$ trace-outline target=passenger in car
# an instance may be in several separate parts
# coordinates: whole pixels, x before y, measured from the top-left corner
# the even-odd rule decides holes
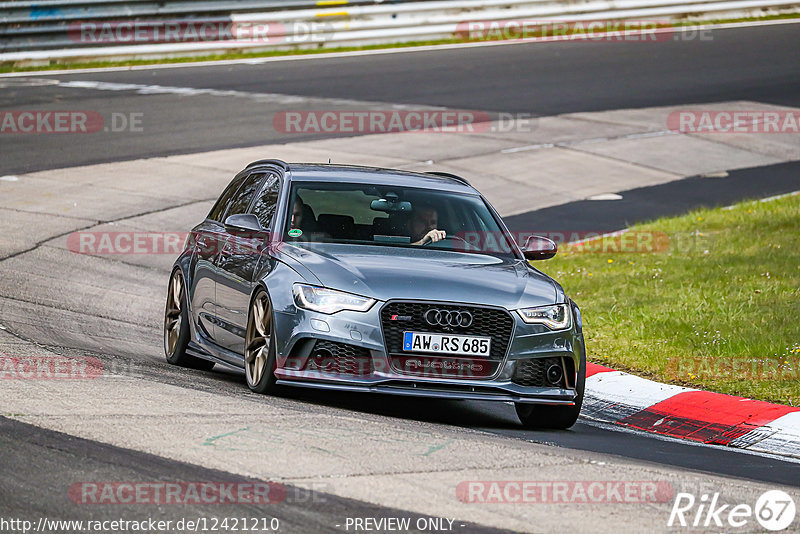
[[[429,243],[436,242],[446,238],[446,231],[437,229],[438,223],[438,213],[436,209],[430,205],[417,203],[408,224],[408,228],[413,245],[423,245]]]
[[[303,217],[303,208],[305,205],[299,195],[295,200],[293,207],[291,218],[291,228],[301,228]]]
[[[290,229],[298,229],[302,231],[301,239],[300,240],[305,241],[309,235],[317,231],[317,223],[315,215],[312,208],[307,204],[298,196],[294,201],[291,216],[290,225]]]

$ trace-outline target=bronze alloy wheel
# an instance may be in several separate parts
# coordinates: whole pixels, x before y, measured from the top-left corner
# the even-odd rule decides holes
[[[183,310],[184,288],[183,279],[179,271],[175,271],[171,277],[167,297],[164,324],[164,345],[167,358],[173,357],[179,347],[179,341],[181,336],[183,319]]]
[[[167,361],[171,364],[203,370],[210,370],[215,365],[213,361],[202,359],[185,353],[189,343],[190,334],[185,284],[181,271],[177,268],[170,278],[167,295],[164,320],[164,348]]]
[[[276,379],[274,374],[275,360],[274,334],[272,306],[269,297],[265,291],[260,290],[252,301],[247,326],[244,352],[246,377],[247,383],[251,390],[260,393],[266,393],[274,388]]]

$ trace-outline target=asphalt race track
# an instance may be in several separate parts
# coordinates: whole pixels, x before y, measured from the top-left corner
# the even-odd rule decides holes
[[[148,481],[157,480],[182,481],[212,481],[221,480],[241,484],[258,484],[258,480],[239,477],[194,465],[172,461],[148,454],[127,450],[42,429],[0,417],[0,443],[4,452],[4,460],[0,468],[0,475],[4,479],[3,498],[4,514],[22,516],[35,512],[45,517],[69,516],[74,510],[74,502],[63,498],[69,491],[69,481],[78,479],[87,472],[102,476],[104,480]],[[366,517],[409,517],[414,524],[420,516],[322,493],[294,487],[286,487],[283,501],[270,508],[270,517],[279,519],[282,528],[292,531],[325,531],[347,516]],[[202,517],[207,511],[208,504],[189,504],[176,508],[151,506],[147,516],[157,521],[178,521],[183,518]],[[229,517],[261,517],[264,505],[239,503],[219,505]],[[83,520],[116,518],[141,512],[137,503],[114,509],[113,516],[101,508],[82,514]],[[470,532],[504,532],[502,530],[459,522],[458,528]]]
[[[454,487],[463,480],[580,479],[668,480],[677,491],[720,491],[731,500],[751,499],[776,486],[800,488],[800,462],[630,432],[582,420],[567,432],[521,430],[511,405],[470,402],[414,400],[292,390],[279,397],[260,397],[246,390],[243,374],[225,369],[201,372],[167,366],[161,351],[161,312],[171,258],[101,258],[70,254],[59,242],[71,231],[98,227],[187,229],[203,215],[225,181],[222,163],[208,176],[175,176],[175,187],[125,171],[105,192],[89,189],[80,213],[62,213],[57,197],[75,195],[77,207],[86,182],[81,166],[127,162],[226,149],[311,141],[351,142],[344,133],[285,135],[271,126],[274,114],[288,110],[474,109],[495,119],[509,112],[536,117],[742,101],[800,109],[800,24],[714,30],[712,40],[677,40],[665,43],[580,43],[522,44],[291,61],[0,77],[0,110],[95,110],[103,114],[141,114],[143,130],[73,135],[1,134],[0,188],[37,182],[36,199],[6,207],[0,193],[4,235],[0,243],[0,351],[100,359],[108,376],[72,386],[6,380],[0,408],[0,512],[1,516],[100,519],[124,517],[258,516],[265,508],[244,504],[218,506],[80,506],[66,496],[75,481],[280,481],[287,489],[287,501],[266,510],[281,520],[282,532],[342,532],[346,517],[455,517],[458,532],[576,529],[580,531],[617,532],[623,524],[664,532],[670,503],[650,507],[481,506],[456,502]],[[509,209],[509,226],[519,228],[563,229],[612,231],[655,216],[800,190],[800,156],[774,157],[760,164],[732,170],[724,178],[672,175],[612,188],[624,197],[618,202],[587,201],[582,194],[528,210]],[[178,159],[155,160],[179,172]]]
[[[551,231],[578,231],[615,232],[636,223],[659,217],[676,216],[698,208],[725,206],[744,200],[791,193],[797,190],[800,166],[796,161],[771,166],[731,171],[721,184],[719,179],[692,177],[655,186],[644,187],[620,192],[621,199],[614,201],[581,200],[510,216],[504,219],[510,229],[526,229],[545,228]]]
[[[384,103],[540,115],[724,101],[750,100],[800,108],[798,30],[795,24],[714,31],[712,41],[693,40],[651,43],[584,43],[520,44],[418,53],[408,52],[319,60],[310,58],[253,65],[237,65],[46,76],[63,82],[74,80],[299,96],[307,100],[283,102],[242,97],[225,99],[162,94],[139,95],[133,90],[106,91],[49,86],[4,86],[15,82],[4,78],[0,84],[0,109],[63,109],[105,110],[121,113],[143,113],[145,131],[107,136],[95,134],[80,143],[84,150],[73,150],[75,143],[58,136],[39,136],[34,154],[24,136],[4,140],[3,172],[15,173],[100,162],[281,142],[286,138],[271,127],[272,117],[278,110],[302,108],[364,109]],[[344,99],[354,102],[328,103],[329,99]]]

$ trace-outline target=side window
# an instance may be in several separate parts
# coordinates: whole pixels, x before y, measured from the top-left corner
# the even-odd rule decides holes
[[[258,189],[265,174],[263,173],[253,173],[248,175],[241,187],[231,199],[227,210],[224,214],[225,218],[234,215],[245,213],[255,193]]]
[[[271,221],[276,209],[279,195],[280,182],[278,178],[275,174],[270,174],[267,179],[261,193],[255,201],[251,212],[256,215],[262,227],[266,228],[270,226]]]
[[[227,208],[230,203],[231,199],[248,176],[243,174],[236,177],[231,181],[217,201],[208,216],[207,218],[220,222]]]

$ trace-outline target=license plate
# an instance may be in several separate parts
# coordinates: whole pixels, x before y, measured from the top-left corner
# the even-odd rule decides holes
[[[486,356],[490,355],[491,337],[485,337],[443,334],[408,332],[404,332],[403,345],[403,350],[409,352],[421,352],[478,356]]]

